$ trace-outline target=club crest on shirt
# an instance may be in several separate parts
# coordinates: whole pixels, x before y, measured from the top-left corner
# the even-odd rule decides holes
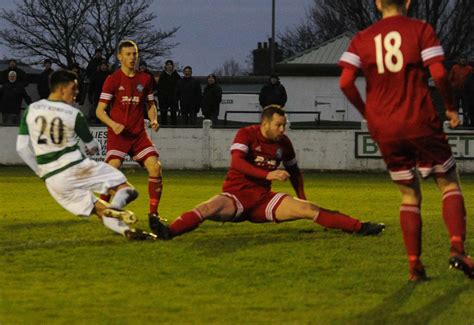
[[[136,87],[136,88],[138,92],[142,92],[144,90],[144,86],[142,84],[138,84]]]

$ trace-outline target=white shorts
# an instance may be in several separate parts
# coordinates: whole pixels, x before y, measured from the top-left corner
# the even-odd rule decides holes
[[[110,188],[117,186],[128,181],[123,173],[109,165],[103,162],[97,162],[86,158],[84,161],[48,178],[45,180],[46,186],[52,197],[64,208],[75,215],[82,216],[89,216],[93,209],[97,199],[93,192],[101,194],[106,194]]]

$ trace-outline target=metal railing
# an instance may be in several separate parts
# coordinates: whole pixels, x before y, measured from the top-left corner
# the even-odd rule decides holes
[[[315,121],[318,126],[320,123],[320,118],[321,112],[319,111],[287,111],[284,113],[291,115],[291,114],[302,115],[306,114],[307,115],[315,115]],[[228,117],[229,114],[261,114],[261,111],[254,111],[234,110],[230,110],[225,112],[224,119],[224,125],[227,125]]]

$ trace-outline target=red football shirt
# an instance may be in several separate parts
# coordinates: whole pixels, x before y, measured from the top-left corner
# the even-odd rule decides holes
[[[366,90],[366,102],[365,113],[369,129],[374,140],[390,140],[404,138],[413,138],[432,135],[434,129],[438,129],[442,126],[431,99],[424,68],[432,63],[444,61],[444,52],[431,26],[425,22],[400,15],[386,18],[379,21],[354,36],[347,50],[342,56],[338,64],[343,67],[362,69],[367,81]]]
[[[270,141],[263,136],[260,130],[260,125],[253,125],[239,129],[231,146],[230,151],[239,150],[246,154],[246,161],[258,168],[270,171],[276,170],[282,161],[286,167],[296,164],[295,151],[289,138],[285,135],[278,142]],[[255,178],[244,174],[237,170],[230,168],[227,174],[223,187],[223,191],[236,191],[244,189],[259,187],[266,189],[271,189],[271,181]]]
[[[124,132],[120,133],[125,136],[136,135],[144,131],[144,118],[143,114],[145,103],[154,100],[151,76],[144,72],[137,71],[134,77],[129,77],[124,74],[120,68],[112,74],[108,76],[103,86],[99,101],[108,104],[110,108],[109,115],[114,121],[125,126]]]

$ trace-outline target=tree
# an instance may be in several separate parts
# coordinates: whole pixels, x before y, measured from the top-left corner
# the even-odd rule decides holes
[[[240,65],[236,60],[232,58],[233,59],[226,60],[221,67],[213,71],[213,73],[217,76],[240,76],[245,75],[248,73],[243,69],[242,69]]]
[[[378,20],[380,16],[375,7],[373,0],[346,1],[342,0],[313,0],[312,5],[308,8],[305,21],[296,27],[288,29],[279,36],[282,49],[285,57],[289,57],[337,36],[345,32],[354,33],[367,27]],[[471,0],[419,0],[413,2],[408,14],[413,17],[424,19],[432,25],[440,38],[448,58],[453,58],[462,53],[471,53],[474,49],[474,33],[468,31],[474,30],[474,21],[472,17],[474,13],[474,7]]]
[[[123,39],[133,39],[139,46],[141,58],[154,61],[159,57],[167,54],[176,44],[171,44],[167,42],[169,38],[173,37],[178,28],[165,31],[154,29],[156,16],[148,10],[153,0],[22,0],[14,10],[1,10],[0,18],[8,23],[10,27],[0,31],[0,42],[10,48],[23,58],[27,58],[31,63],[40,61],[46,58],[63,67],[68,67],[75,63],[87,63],[93,55],[95,48],[102,48],[105,59],[110,60],[116,52],[117,42]]]

